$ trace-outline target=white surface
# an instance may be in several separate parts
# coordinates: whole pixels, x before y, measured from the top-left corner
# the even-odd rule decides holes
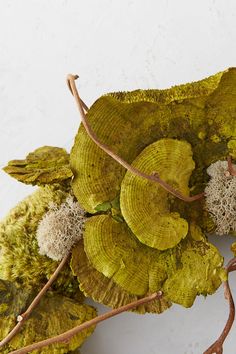
[[[144,88],[163,88],[179,83],[197,80],[236,64],[236,0],[201,0],[196,1],[184,0],[173,1],[163,0],[119,0],[80,1],[24,0],[18,1],[0,0],[0,166],[3,167],[9,159],[22,158],[31,150],[45,144],[70,148],[79,124],[79,118],[72,98],[65,84],[66,74],[70,72],[80,74],[79,87],[83,98],[89,105],[103,93],[110,91]],[[161,316],[125,314],[99,325],[95,333],[82,348],[82,354],[200,354],[216,337],[222,329],[228,314],[227,307],[220,290],[217,294],[206,299],[199,298],[192,309],[188,310],[175,306]],[[33,189],[18,183],[0,171],[0,217]],[[234,328],[225,345],[225,354],[236,354],[235,343],[236,332]],[[229,259],[229,244],[221,239],[221,249]],[[104,307],[99,306],[100,312],[104,311]],[[232,283],[236,278],[232,276]]]

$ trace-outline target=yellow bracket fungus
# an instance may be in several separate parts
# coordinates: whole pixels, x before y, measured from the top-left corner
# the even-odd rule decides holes
[[[150,291],[163,290],[166,301],[172,301],[190,307],[198,294],[212,294],[218,287],[224,278],[222,268],[223,260],[216,248],[207,241],[202,231],[213,232],[217,226],[206,208],[204,199],[188,204],[172,196],[157,184],[133,175],[98,147],[88,135],[83,125],[81,124],[70,157],[70,164],[74,177],[72,183],[73,192],[83,207],[91,214],[101,214],[92,217],[86,223],[84,238],[86,273],[98,271],[99,282],[104,282],[104,288],[110,288],[114,283],[129,294],[140,297]],[[155,172],[168,184],[186,196],[191,196],[203,192],[209,179],[206,170],[211,164],[219,160],[226,160],[228,155],[236,157],[235,142],[236,138],[235,121],[236,101],[236,69],[232,68],[200,81],[163,90],[140,90],[107,94],[98,99],[87,112],[86,117],[94,134],[115,153],[134,167],[148,174]],[[77,271],[78,278],[82,279],[81,290],[102,302],[115,305],[116,301],[107,299],[107,295],[100,295],[92,291],[84,279],[82,271]],[[121,202],[115,213],[111,203],[116,200]],[[74,258],[72,269],[76,268]],[[98,288],[103,286],[99,283]]]
[[[143,244],[137,240],[125,223],[120,223],[116,221],[109,215],[92,216],[85,224],[84,245],[85,251],[89,261],[94,268],[108,278],[111,279],[130,294],[142,296],[149,292],[155,292],[164,289],[165,297],[167,301],[175,302],[187,307],[191,306],[196,296],[200,294],[211,294],[221,285],[223,259],[216,248],[207,242],[199,227],[191,225],[188,236],[175,247],[171,249],[163,251],[159,251]]]
[[[105,277],[102,273],[96,270],[88,259],[84,250],[83,240],[81,240],[76,247],[73,248],[71,262],[71,268],[73,272],[78,278],[81,290],[87,297],[91,297],[95,301],[113,308],[117,308],[137,300],[142,297],[132,294],[116,284],[112,278]],[[134,311],[142,314],[146,312],[155,313],[160,313],[169,308],[172,304],[163,297],[143,305],[138,306]]]
[[[15,160],[9,161],[7,166],[3,170],[17,180],[26,184],[39,185],[43,185],[47,184],[58,183],[71,178],[72,176],[72,172],[69,165],[69,155],[66,150],[61,148],[48,146],[43,147],[39,148],[29,154],[28,155],[25,160]]]
[[[182,239],[188,234],[188,222],[184,219],[176,212],[170,212],[170,208],[171,200],[169,200],[168,192],[163,189],[160,185],[139,177],[128,171],[122,181],[120,199],[121,210],[126,222],[138,239],[143,243],[151,247],[161,250],[174,247]],[[153,171],[157,171],[159,177],[184,195],[189,195],[188,181],[195,165],[192,159],[192,154],[191,145],[185,142],[172,139],[162,139],[145,148],[142,152],[134,161],[131,165],[150,175]]]

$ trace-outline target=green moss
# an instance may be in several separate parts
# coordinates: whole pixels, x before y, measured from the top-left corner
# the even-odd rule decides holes
[[[37,307],[33,311],[18,334],[6,345],[2,348],[1,353],[5,354],[28,345],[62,333],[78,325],[95,317],[97,313],[93,307],[86,305],[82,305],[71,299],[59,295],[49,291],[41,300]],[[1,323],[0,324],[0,339],[3,340],[16,324],[16,317],[28,307],[35,295],[35,291],[30,291],[25,288],[18,288],[12,283],[6,281],[0,280],[1,288],[5,287],[5,292],[0,294],[0,308],[7,306],[7,311],[0,314]],[[72,351],[81,346],[84,341],[93,331],[95,327],[91,327],[74,336],[67,343],[57,343],[47,347],[34,351],[34,353],[49,354],[62,354]],[[7,298],[7,304],[5,302]]]
[[[67,191],[62,190],[60,185],[52,187],[47,186],[39,188],[31,195],[14,207],[0,224],[0,243],[1,251],[0,278],[11,281],[17,282],[26,286],[41,286],[52,274],[58,265],[58,263],[45,256],[40,255],[36,236],[36,232],[39,222],[47,210],[50,202],[60,204],[68,195]],[[54,286],[57,290],[62,292],[67,295],[75,293],[79,293],[78,285],[70,271],[69,266],[66,266],[59,276]]]

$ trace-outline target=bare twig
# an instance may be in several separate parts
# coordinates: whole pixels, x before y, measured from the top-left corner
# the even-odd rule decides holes
[[[80,99],[83,109],[86,111],[84,112],[88,112],[89,108],[88,107],[80,97]],[[73,92],[71,87],[70,82],[71,81],[67,80],[67,84],[69,89],[73,96]],[[75,80],[79,78],[79,77],[78,75],[74,75]]]
[[[236,171],[233,166],[232,161],[231,155],[230,157],[229,155],[227,159],[228,165],[228,170],[231,176],[236,176]]]
[[[17,319],[18,323],[16,325],[11,331],[0,343],[0,348],[2,347],[10,341],[20,330],[24,323],[30,315],[33,310],[38,304],[43,296],[50,287],[55,280],[68,259],[70,254],[69,254],[64,257],[55,271],[51,277],[32,302],[25,312],[18,316]]]
[[[128,163],[122,158],[112,151],[109,146],[101,142],[100,141],[90,126],[85,113],[83,109],[83,103],[80,98],[78,91],[75,84],[75,80],[78,79],[78,75],[73,75],[69,74],[67,78],[67,82],[68,86],[76,101],[77,106],[81,116],[82,122],[85,128],[88,135],[95,143],[99,147],[116,161],[125,168],[132,173],[136,175],[151,181],[157,183],[163,187],[167,191],[176,197],[184,201],[188,202],[192,202],[200,199],[204,197],[204,192],[197,195],[191,196],[185,196],[183,195],[168,184],[159,177],[158,173],[154,173],[150,175],[143,172],[132,166]]]
[[[236,257],[233,257],[227,264],[225,268],[226,269],[228,273],[233,271],[235,266],[236,266]]]
[[[11,352],[8,354],[23,354],[28,353],[34,350],[56,343],[62,342],[66,342],[72,338],[73,336],[82,331],[99,323],[117,315],[121,313],[132,309],[138,306],[152,301],[158,299],[160,299],[163,295],[161,291],[158,292],[141,299],[140,299],[116,309],[112,310],[93,319],[83,323],[80,325],[59,335],[56,336],[25,347]]]
[[[229,314],[228,319],[224,328],[220,336],[203,354],[223,354],[223,344],[229,333],[233,324],[235,317],[235,307],[234,302],[231,291],[228,280],[227,281],[223,283],[224,287],[224,294],[225,298],[229,303]],[[236,258],[234,257],[233,259],[229,261],[229,262],[225,268],[227,272],[228,273],[233,271],[236,270]]]

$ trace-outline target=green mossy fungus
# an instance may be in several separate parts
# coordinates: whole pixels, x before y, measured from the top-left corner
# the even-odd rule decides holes
[[[223,259],[216,248],[207,241],[204,232],[213,232],[215,228],[214,222],[206,209],[204,198],[189,204],[174,197],[156,185],[133,175],[98,147],[87,134],[83,125],[81,124],[70,155],[70,164],[74,177],[72,183],[73,192],[82,206],[91,214],[104,214],[91,217],[86,223],[84,239],[85,251],[89,266],[83,271],[92,274],[97,271],[101,283],[96,286],[113,289],[114,283],[129,294],[135,296],[143,296],[151,291],[163,290],[166,301],[171,301],[187,307],[192,306],[196,295],[213,294],[225,278]],[[209,179],[206,170],[209,165],[219,160],[224,160],[229,156],[236,157],[236,68],[231,68],[204,80],[163,90],[140,90],[107,94],[98,99],[87,112],[87,119],[92,129],[101,142],[107,145],[127,162],[147,173],[157,172],[168,183],[178,191],[186,195],[193,195],[203,192]],[[114,308],[117,302],[107,298],[105,289],[101,294],[91,291],[80,270],[77,278],[82,279],[81,288],[84,292],[106,304],[110,302]],[[162,142],[166,146],[155,150],[152,146],[159,146]],[[114,199],[118,201],[116,209],[112,205]],[[170,222],[170,217],[176,217],[176,222]],[[190,153],[185,152],[184,146],[189,147]],[[181,174],[185,181],[181,185]],[[72,268],[76,268],[75,259]],[[178,230],[177,223],[182,223]],[[183,148],[177,148],[183,143]]]
[[[78,278],[81,290],[86,296],[91,298],[95,301],[110,307],[115,308],[125,305],[137,300],[144,296],[139,296],[132,294],[120,286],[112,279],[105,276],[94,268],[85,253],[83,240],[80,240],[78,244],[73,248],[71,262],[71,268],[73,272]],[[161,313],[171,306],[171,303],[164,298],[159,299],[140,306],[131,311],[143,314],[146,312],[151,313]],[[145,295],[150,295],[150,292]]]
[[[169,193],[160,186],[152,182],[137,176],[130,172],[127,172],[122,182],[121,187],[120,203],[122,213],[128,225],[139,240],[143,243],[149,246],[160,250],[164,250],[173,247],[186,237],[188,230],[188,222],[177,212],[170,210],[170,206]],[[153,171],[157,171],[161,179],[167,182],[184,195],[189,195],[188,181],[195,166],[192,156],[191,145],[183,141],[179,141],[174,139],[161,139],[145,148],[139,156],[133,161],[132,166],[150,175]]]
[[[191,193],[195,194],[203,190],[207,179],[206,168],[212,163],[221,159],[225,159],[229,152],[228,144],[232,147],[236,137],[235,113],[236,107],[236,69],[232,68],[198,82],[174,87],[168,90],[139,90],[131,92],[113,93],[101,97],[94,103],[87,114],[87,118],[93,130],[102,142],[111,147],[113,151],[130,163],[140,154],[145,147],[162,138],[171,138],[185,140],[192,145],[193,159],[196,165],[190,180]],[[97,205],[113,200],[120,192],[120,186],[125,174],[126,170],[103,151],[91,140],[81,124],[72,149],[70,161],[74,176],[73,183],[73,189],[77,198],[85,209],[91,213],[95,213]]]
[[[96,310],[92,307],[87,305],[83,305],[71,299],[49,291],[41,300],[39,304],[33,311],[30,316],[24,324],[21,329],[10,342],[5,345],[0,351],[2,354],[6,354],[12,351],[45,339],[55,336],[96,317]],[[15,286],[14,284],[7,281],[0,280],[0,339],[5,338],[15,325],[17,315],[23,312],[30,303],[35,295],[34,291],[24,288]],[[71,338],[68,342],[58,343],[33,351],[33,353],[48,354],[60,354],[69,353],[80,347],[87,337],[91,335],[94,329],[94,327],[84,330]]]
[[[48,209],[49,203],[61,204],[65,200],[69,192],[60,185],[56,185],[50,186],[40,187],[32,194],[19,203],[16,207],[12,209],[6,217],[0,222],[0,247],[1,251],[0,266],[0,279],[3,279],[15,282],[27,287],[36,287],[40,288],[50,277],[53,273],[58,265],[58,263],[45,256],[40,255],[36,235],[38,224]],[[65,295],[70,296],[74,296],[82,301],[83,297],[79,290],[78,283],[74,277],[68,265],[62,270],[53,287]]]
[[[222,279],[225,279],[225,272],[222,268],[223,260],[216,247],[208,242],[197,225],[191,224],[187,237],[175,247],[164,251],[160,251],[147,246],[141,243],[130,230],[125,223],[120,223],[115,220],[109,215],[98,215],[89,219],[86,223],[84,238],[84,248],[89,261],[94,268],[108,278],[113,280],[117,284],[131,294],[139,296],[144,296],[148,293],[152,293],[160,290],[164,292],[164,297],[166,301],[174,302],[186,307],[191,307],[197,295],[205,295],[214,293],[221,283]]]
[[[15,160],[9,161],[7,166],[3,168],[4,171],[14,178],[21,182],[26,184],[39,185],[53,184],[69,180],[72,176],[72,172],[69,165],[69,154],[62,148],[47,146],[43,146],[28,154],[24,160]]]

